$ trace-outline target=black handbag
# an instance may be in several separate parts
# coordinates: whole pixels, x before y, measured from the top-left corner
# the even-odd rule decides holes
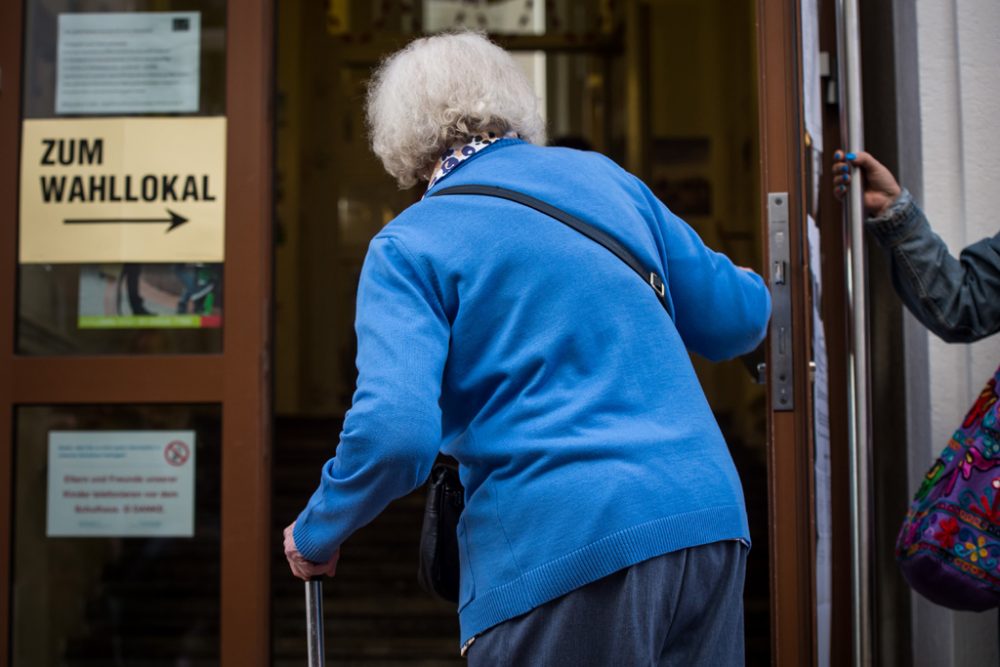
[[[457,525],[464,506],[464,489],[461,485],[456,466],[440,463],[434,466],[430,475],[420,540],[418,571],[418,581],[425,590],[440,599],[457,603],[459,588],[459,556],[457,538]]]
[[[418,581],[425,590],[441,599],[457,603],[459,587],[459,559],[457,537],[457,525],[464,506],[464,489],[461,484],[455,466],[441,463],[434,465],[430,476],[421,533],[418,569]],[[672,318],[671,302],[667,296],[664,280],[658,272],[649,270],[613,237],[567,213],[542,201],[522,193],[495,186],[477,185],[458,185],[435,192],[429,196],[458,195],[481,195],[506,199],[527,206],[556,219],[608,249],[640,276],[653,290],[668,315]]]

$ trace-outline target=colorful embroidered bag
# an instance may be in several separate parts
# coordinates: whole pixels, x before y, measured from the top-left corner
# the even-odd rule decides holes
[[[999,367],[936,462],[928,472],[910,507],[897,540],[896,557],[905,578],[912,588],[935,603],[954,609],[980,611],[1000,605],[1000,403],[998,399]]]

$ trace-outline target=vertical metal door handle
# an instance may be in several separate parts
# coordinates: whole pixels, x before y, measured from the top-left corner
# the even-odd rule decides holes
[[[864,242],[864,216],[861,177],[850,181],[846,210],[845,266],[847,277],[848,320],[849,468],[851,535],[851,556],[853,664],[857,667],[868,667],[873,661],[872,581],[871,518],[873,513],[871,471],[870,379],[868,351],[867,290],[867,272]],[[859,21],[858,0],[837,0],[836,8],[839,58],[841,132],[844,148],[857,153],[863,148]]]

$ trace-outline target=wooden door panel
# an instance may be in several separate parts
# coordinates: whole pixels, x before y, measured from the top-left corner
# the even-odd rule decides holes
[[[798,21],[799,10],[796,0],[757,0],[758,26],[760,133],[762,180],[762,200],[766,207],[767,193],[788,193],[790,263],[786,275],[791,287],[791,339],[794,410],[779,410],[770,387],[768,392],[769,480],[773,652],[775,664],[793,666],[815,663],[815,614],[812,497],[813,463],[809,409],[811,394],[808,369],[809,357],[808,304],[806,290],[808,272],[807,257],[803,253],[804,187],[800,146],[804,135],[801,117],[801,84]],[[764,238],[768,237],[767,210],[763,212]],[[764,266],[771,267],[769,256]]]

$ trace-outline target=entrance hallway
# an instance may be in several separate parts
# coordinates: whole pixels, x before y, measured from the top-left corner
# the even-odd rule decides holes
[[[316,487],[321,464],[335,453],[341,418],[350,405],[355,386],[354,298],[361,266],[371,237],[423,194],[423,184],[401,192],[369,150],[363,111],[365,86],[379,60],[421,34],[460,26],[449,2],[374,4],[354,1],[333,4],[284,2],[278,3],[276,176],[278,230],[275,247],[275,362],[274,531],[291,523]],[[762,265],[753,1],[742,0],[662,0],[614,3],[589,0],[582,2],[495,2],[480,27],[513,53],[535,86],[547,123],[549,141],[600,151],[645,180],[657,195],[696,230],[708,244],[744,266]],[[385,515],[358,531],[344,546],[337,577],[325,584],[330,654],[368,660],[427,657],[456,659],[457,623],[455,607],[436,603],[416,586],[417,541],[423,503],[421,492],[390,505]],[[717,365],[695,358],[694,364],[741,475],[754,545],[749,557],[745,600],[747,656],[755,665],[771,660],[771,600],[765,391],[738,360]],[[301,587],[276,555],[272,573],[275,660],[284,660],[301,640]],[[467,21],[478,21],[477,9],[469,9]]]

